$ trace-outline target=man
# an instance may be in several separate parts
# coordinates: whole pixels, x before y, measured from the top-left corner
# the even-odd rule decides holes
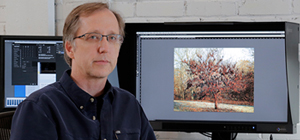
[[[110,10],[106,4],[100,3],[87,3],[77,7],[70,13],[66,19],[63,31],[63,37],[66,61],[72,69],[65,72],[59,81],[49,85],[44,88],[33,93],[24,101],[18,107],[13,118],[11,133],[11,140],[58,140],[112,140],[116,139],[123,140],[156,140],[155,135],[141,107],[133,95],[126,91],[112,86],[107,80],[107,76],[112,72],[116,65],[119,52],[123,40],[124,30],[124,23],[118,14]]]

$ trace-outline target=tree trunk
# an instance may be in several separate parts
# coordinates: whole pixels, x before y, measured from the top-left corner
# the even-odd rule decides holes
[[[215,102],[215,109],[218,109],[218,102],[217,98],[218,94],[216,93],[214,94]]]

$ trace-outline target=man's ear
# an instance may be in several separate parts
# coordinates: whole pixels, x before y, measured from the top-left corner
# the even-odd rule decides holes
[[[66,52],[64,53],[68,53],[67,54],[72,60],[74,57],[74,48],[72,47],[72,43],[70,41],[66,41],[65,44],[65,48]]]

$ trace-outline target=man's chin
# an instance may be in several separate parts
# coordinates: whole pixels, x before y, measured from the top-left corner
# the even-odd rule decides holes
[[[107,72],[92,72],[88,74],[91,78],[101,79],[106,78],[108,77],[109,73]]]

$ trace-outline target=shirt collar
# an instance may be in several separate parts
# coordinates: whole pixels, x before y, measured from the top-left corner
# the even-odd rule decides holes
[[[95,98],[77,86],[77,85],[70,76],[71,72],[71,69],[65,71],[63,75],[62,76],[59,81],[63,88],[67,94],[76,105],[79,109],[82,105],[83,106],[88,102],[90,102],[91,98]],[[104,94],[102,97],[106,99],[107,98],[108,98],[112,101],[113,94],[112,89],[113,91],[113,88],[109,82],[107,80],[104,90]]]

